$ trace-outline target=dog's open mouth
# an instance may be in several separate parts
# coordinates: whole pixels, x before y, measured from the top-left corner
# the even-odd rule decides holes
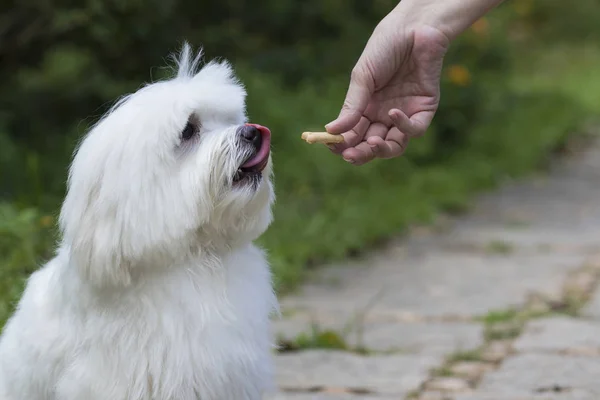
[[[234,177],[234,182],[239,182],[254,177],[260,177],[262,172],[268,164],[270,154],[271,140],[271,133],[269,129],[263,126],[255,124],[246,124],[255,128],[260,132],[260,144],[254,153],[247,159],[244,162],[238,169]]]

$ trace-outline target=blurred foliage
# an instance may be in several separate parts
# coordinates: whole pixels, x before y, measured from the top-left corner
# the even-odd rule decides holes
[[[537,40],[551,40],[557,42],[568,42],[592,40],[596,41],[600,40],[600,31],[599,14],[600,2],[596,0],[578,0],[575,4],[560,0],[518,0],[507,3],[503,10],[508,12],[513,22],[512,27],[513,32],[527,36],[532,36]]]
[[[267,74],[289,90],[303,90],[307,82],[315,87],[333,80],[346,83],[349,72],[377,22],[395,5],[395,1],[381,0],[372,2],[335,0],[298,2],[275,0],[256,2],[232,0],[218,2],[107,1],[89,0],[77,4],[57,4],[39,0],[35,1],[3,3],[0,37],[0,73],[4,83],[0,89],[0,132],[1,138],[0,171],[11,171],[0,176],[0,194],[20,204],[54,207],[64,186],[65,166],[76,141],[116,98],[135,89],[144,81],[164,77],[165,56],[176,50],[184,39],[204,47],[207,57],[224,57],[248,71]],[[445,79],[442,86],[446,100],[431,135],[433,141],[423,158],[437,159],[437,150],[450,151],[477,120],[485,101],[484,89],[478,83],[478,70],[502,72],[507,69],[508,57],[506,40],[484,20],[469,35],[457,42],[448,57],[448,64],[457,64],[475,77],[467,83]],[[341,102],[345,89],[341,86],[327,99]],[[273,95],[250,87],[250,94],[257,98]],[[330,113],[318,121],[324,124],[335,115],[335,110],[329,109]],[[299,94],[305,101],[304,106],[310,106],[313,100]]]
[[[165,55],[177,50],[184,39],[204,48],[207,57],[226,57],[236,64],[244,63],[250,69],[278,75],[288,87],[310,80],[325,80],[350,70],[375,23],[395,4],[389,0],[371,2],[338,0],[297,2],[276,0],[232,0],[204,2],[190,1],[168,2],[153,0],[93,0],[58,3],[44,0],[14,1],[1,3],[0,40],[0,75],[3,79],[0,96],[0,134],[5,153],[11,153],[0,158],[2,171],[12,170],[9,178],[5,171],[0,178],[1,194],[23,203],[52,207],[64,184],[65,164],[77,138],[96,120],[115,98],[135,89],[143,82],[162,77],[165,71],[157,67],[165,66]],[[43,186],[31,187],[30,182],[43,182]]]
[[[557,0],[520,0],[506,3],[494,15],[479,20],[450,48],[443,77],[441,107],[428,134],[412,142],[405,157],[353,167],[319,146],[304,146],[298,137],[303,130],[319,129],[337,115],[346,90],[350,71],[377,22],[396,5],[396,0],[309,0],[301,2],[286,0],[224,0],[220,1],[94,0],[55,2],[44,0],[6,1],[0,4],[0,185],[0,311],[0,324],[21,286],[23,278],[49,257],[54,237],[50,216],[56,213],[63,195],[70,155],[82,134],[117,98],[148,81],[165,77],[165,58],[185,41],[204,47],[207,58],[224,57],[232,61],[248,92],[248,109],[252,120],[272,128],[277,192],[274,224],[261,240],[270,253],[279,288],[290,288],[304,275],[307,266],[348,255],[399,231],[410,223],[428,220],[438,209],[462,210],[469,193],[490,186],[501,178],[531,170],[574,128],[583,111],[576,99],[551,91],[524,93],[510,85],[515,58],[530,60],[526,43],[515,57],[514,36],[533,38],[539,29],[539,42],[552,35],[575,41],[598,30],[600,7],[595,0],[579,0],[577,7]]]
[[[10,204],[0,202],[0,313],[0,326],[2,326],[10,311],[18,299],[27,277],[39,266],[50,258],[54,240],[53,229],[54,222],[52,216],[42,215],[36,209],[30,208],[19,210]]]

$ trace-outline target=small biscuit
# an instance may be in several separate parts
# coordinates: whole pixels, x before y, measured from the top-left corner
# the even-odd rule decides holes
[[[330,134],[326,132],[303,132],[301,138],[310,144],[317,143],[329,144],[340,143],[344,143],[344,138],[340,135],[336,135]]]

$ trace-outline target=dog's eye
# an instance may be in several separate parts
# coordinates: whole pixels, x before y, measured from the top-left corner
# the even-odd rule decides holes
[[[181,140],[185,142],[191,139],[199,133],[201,127],[201,123],[198,116],[194,113],[192,113],[189,118],[184,128],[181,133]]]
[[[188,121],[186,125],[181,134],[182,141],[186,141],[191,139],[198,131],[198,126],[191,121]]]

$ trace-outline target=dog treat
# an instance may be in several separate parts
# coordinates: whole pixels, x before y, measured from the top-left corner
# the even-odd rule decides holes
[[[310,144],[317,143],[329,144],[336,143],[340,143],[344,142],[344,138],[340,135],[336,135],[330,134],[326,132],[303,132],[301,138]]]

